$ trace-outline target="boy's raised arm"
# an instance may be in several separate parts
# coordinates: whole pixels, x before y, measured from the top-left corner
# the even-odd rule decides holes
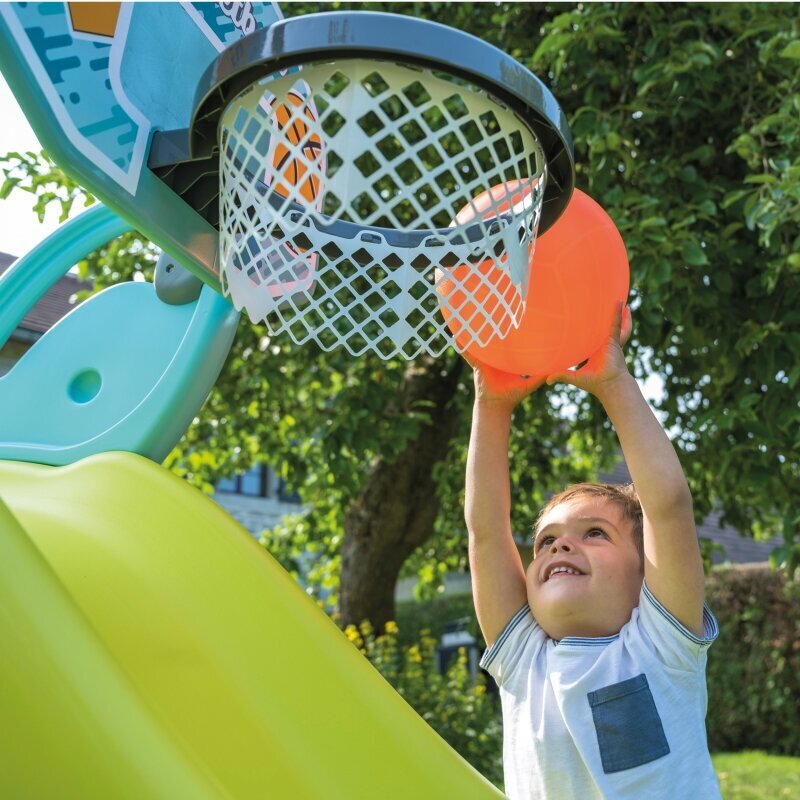
[[[630,335],[630,314],[626,310],[624,324],[621,304],[608,342],[579,370],[548,378],[548,382],[565,381],[591,392],[600,400],[615,429],[643,510],[645,578],[649,589],[667,610],[696,635],[702,635],[704,576],[694,520],[691,494],[673,446],[642,395],[638,385],[627,369],[621,347]]]
[[[466,474],[465,515],[469,538],[469,556],[474,601],[479,624],[487,645],[492,645],[512,617],[526,603],[527,595],[524,569],[512,535],[510,516],[510,488],[508,452],[510,428],[513,411],[519,400],[539,386],[542,380],[524,380],[505,376],[488,367],[475,367],[475,399]]]
[[[698,637],[703,633],[704,575],[694,519],[692,498],[679,461],[672,444],[644,399],[634,379],[629,376],[598,396],[615,428],[643,509],[645,579],[650,590],[666,609]]]

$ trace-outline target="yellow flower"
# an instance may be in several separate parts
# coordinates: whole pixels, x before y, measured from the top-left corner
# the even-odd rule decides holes
[[[344,632],[349,641],[359,646],[361,642],[361,637],[358,630],[355,625],[349,624],[346,628]]]
[[[385,630],[386,634],[394,635],[398,634],[399,630],[397,623],[393,621],[388,621],[385,626]]]

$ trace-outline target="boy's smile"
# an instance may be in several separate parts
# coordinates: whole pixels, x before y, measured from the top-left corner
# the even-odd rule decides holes
[[[545,571],[544,581],[563,576],[581,576],[587,574],[570,563],[561,561],[550,562]]]
[[[534,560],[528,569],[527,580],[528,601],[536,619],[552,639],[560,639],[566,636],[595,637],[613,635],[630,619],[632,610],[637,604],[643,576],[641,561],[633,538],[632,527],[617,504],[604,498],[578,497],[553,507],[542,519],[534,544]]]

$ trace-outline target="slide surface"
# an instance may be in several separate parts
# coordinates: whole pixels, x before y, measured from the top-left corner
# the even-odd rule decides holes
[[[272,558],[216,504],[158,465],[130,453],[103,453],[64,468],[0,461],[0,700],[5,740],[0,748],[0,797],[153,798],[364,798],[498,798],[502,795],[440,739],[378,674]]]

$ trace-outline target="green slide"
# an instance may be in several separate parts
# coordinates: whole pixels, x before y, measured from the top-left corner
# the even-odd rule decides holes
[[[0,699],[4,744],[0,750],[0,796],[12,798],[171,798],[329,798],[498,798],[500,794],[437,736],[363,658],[266,551],[214,503],[165,469],[136,454],[101,453],[64,467],[0,461],[0,642]]]

